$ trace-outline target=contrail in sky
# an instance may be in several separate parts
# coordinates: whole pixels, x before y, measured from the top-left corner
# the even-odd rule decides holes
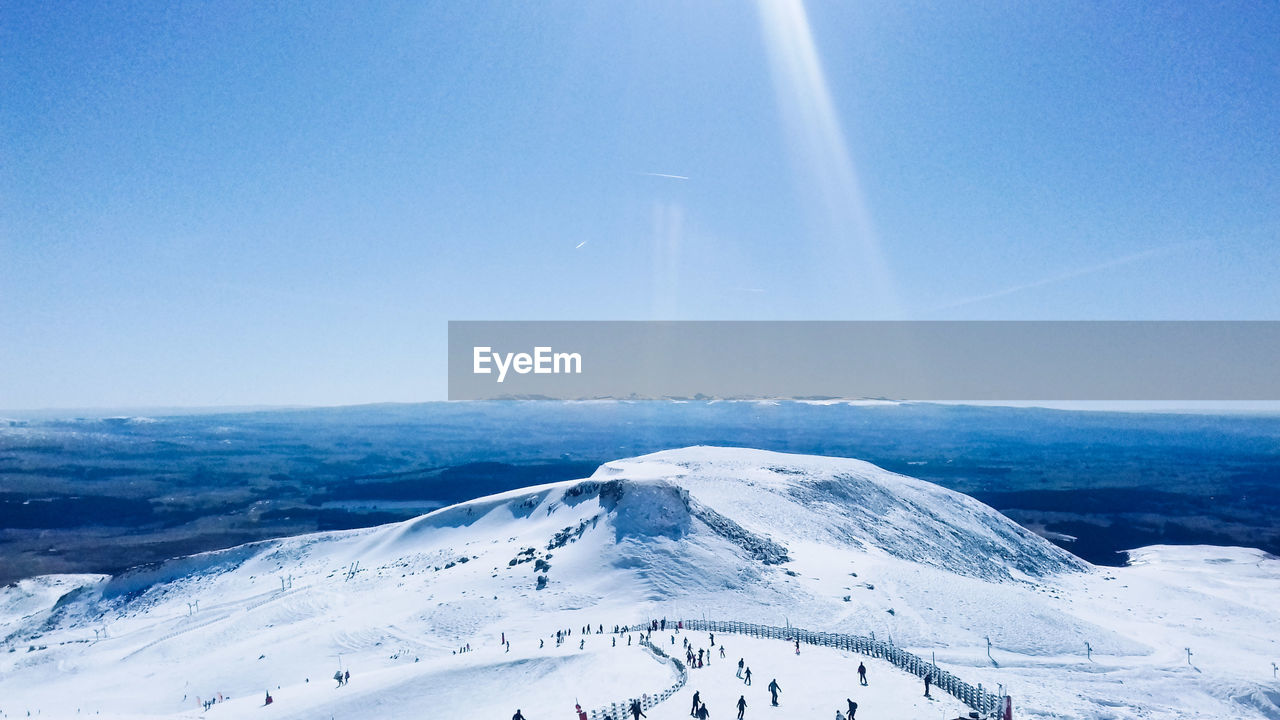
[[[988,293],[961,299],[956,301],[933,308],[934,311],[951,309],[1061,282],[1089,275],[1167,253],[1185,246],[1187,242],[1155,248],[1123,256],[1099,263],[1075,269],[1029,282],[1016,285]]]
[[[579,249],[586,245],[588,241],[584,240],[575,246],[575,249]]]
[[[672,179],[684,181],[690,180],[689,177],[680,175],[652,172],[643,172],[639,174],[648,176]]]

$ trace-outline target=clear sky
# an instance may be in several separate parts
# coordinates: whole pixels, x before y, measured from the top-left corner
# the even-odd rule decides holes
[[[723,1],[370,3],[54,3],[14,0],[0,14],[0,408],[344,403],[443,399],[447,319],[1280,319],[1280,5],[1271,2],[981,3]]]

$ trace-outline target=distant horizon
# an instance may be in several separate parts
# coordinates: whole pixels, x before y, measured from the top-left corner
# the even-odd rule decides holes
[[[1183,414],[1264,415],[1280,413],[1280,401],[1010,401],[1006,402],[980,401],[975,402],[849,398],[807,398],[762,396],[725,398],[589,398],[569,400],[513,398],[489,400],[468,400],[376,401],[328,405],[131,406],[97,407],[0,408],[0,420],[42,420],[158,417],[369,408],[389,406],[452,405],[499,403],[536,403],[559,404],[609,403],[754,403],[791,402],[796,404],[878,406],[924,405],[1020,409],[1040,409],[1067,412],[1104,412],[1146,414]]]

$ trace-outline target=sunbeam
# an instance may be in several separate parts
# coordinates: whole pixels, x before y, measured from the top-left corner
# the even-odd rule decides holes
[[[901,317],[900,306],[848,147],[837,117],[832,98],[814,42],[805,8],[800,0],[758,0],[760,19],[779,107],[794,160],[808,192],[818,201],[820,213],[816,226],[823,240],[816,249],[832,272],[840,276],[865,312],[884,317]]]

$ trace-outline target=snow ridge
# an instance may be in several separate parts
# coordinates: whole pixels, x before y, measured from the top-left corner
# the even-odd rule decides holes
[[[639,617],[722,617],[778,627],[816,627],[836,636],[874,638],[937,663],[941,676],[1012,689],[1019,717],[1138,720],[1208,717],[1279,718],[1270,663],[1280,655],[1275,598],[1280,589],[1280,561],[1257,551],[1225,548],[1148,548],[1131,553],[1132,568],[1094,568],[968,497],[854,460],[700,446],[607,463],[586,479],[531,487],[482,498],[382,527],[292,537],[182,558],[118,575],[33,578],[0,590],[0,711],[57,717],[99,713],[105,718],[256,718],[268,687],[277,701],[268,710],[278,720],[334,716],[370,720],[451,705],[462,720],[510,716],[517,706],[532,718],[561,716],[575,703],[599,708],[639,687],[667,687],[670,671],[624,640],[613,644],[603,628]],[[916,677],[869,658],[879,680],[873,688],[847,688],[849,650],[823,645],[796,657],[778,640],[741,636],[731,646],[790,689],[789,717],[826,715],[852,691],[870,716],[933,716],[960,708],[920,699]],[[691,672],[719,713],[742,693],[728,661]],[[654,709],[653,720],[674,720],[686,714],[692,687]],[[351,668],[353,683],[339,690],[324,682],[340,663]],[[231,699],[202,714],[197,699],[219,695]],[[597,630],[554,643],[557,630],[586,627]]]

